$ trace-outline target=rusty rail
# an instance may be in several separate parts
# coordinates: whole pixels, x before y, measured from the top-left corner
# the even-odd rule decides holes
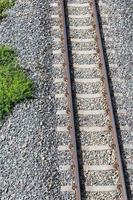
[[[73,161],[72,167],[74,178],[74,180],[72,188],[75,191],[76,197],[77,200],[81,200],[81,192],[80,185],[79,166],[78,162],[77,145],[76,138],[75,123],[73,105],[72,92],[71,77],[70,73],[69,56],[68,50],[67,33],[66,25],[65,6],[65,1],[63,0],[61,0],[59,3],[61,13],[60,14],[62,35],[62,52],[64,56],[64,64],[65,76],[64,80],[66,83],[66,96],[68,100],[67,111],[68,116],[69,114],[69,119],[68,130],[71,136],[71,141],[70,148],[72,153]]]
[[[103,80],[105,89],[105,94],[107,101],[108,108],[109,110],[108,112],[110,117],[111,127],[110,127],[112,132],[113,140],[113,148],[115,149],[117,161],[118,166],[117,167],[119,173],[120,181],[119,189],[121,190],[123,198],[123,200],[128,200],[125,181],[124,174],[124,172],[122,164],[122,160],[121,158],[119,144],[118,137],[115,120],[113,108],[112,103],[110,90],[109,86],[109,82],[107,72],[104,55],[103,50],[101,35],[100,30],[98,18],[98,15],[96,5],[96,0],[92,0],[91,2],[90,0],[90,6],[92,7],[93,17],[94,18],[93,25],[95,27],[96,33],[96,40],[98,48],[97,51],[99,53],[100,59],[100,67],[102,71],[103,76]]]

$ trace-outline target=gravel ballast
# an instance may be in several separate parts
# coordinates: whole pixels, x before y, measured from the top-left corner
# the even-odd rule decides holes
[[[53,76],[52,58],[53,58],[51,46],[52,40],[51,42],[50,12],[49,1],[39,0],[17,0],[14,7],[7,11],[7,16],[0,25],[0,44],[8,44],[17,50],[20,64],[26,71],[30,79],[34,81],[36,89],[33,99],[20,103],[15,106],[11,115],[6,118],[0,130],[0,200],[45,200],[60,199],[59,194],[60,187],[58,169],[57,145],[58,141],[55,130],[56,126],[54,90],[53,85]]]
[[[68,120],[66,115],[56,115],[56,111],[64,106],[65,101],[60,103],[60,108],[55,99],[55,94],[65,93],[65,88],[63,83],[54,83],[54,78],[58,77],[58,73],[62,78],[62,71],[57,72],[52,64],[63,64],[63,57],[59,54],[52,54],[52,50],[56,49],[52,34],[56,37],[60,37],[60,31],[51,31],[51,26],[60,24],[58,19],[51,19],[52,12],[49,3],[58,1],[56,0],[16,0],[15,6],[7,11],[7,16],[0,24],[0,43],[9,45],[15,48],[18,53],[20,64],[27,73],[29,78],[35,83],[36,90],[33,99],[27,100],[15,106],[11,115],[6,117],[2,123],[0,129],[0,200],[63,200],[76,199],[73,194],[67,193],[61,194],[61,186],[68,183],[71,184],[72,173],[68,170],[63,174],[59,169],[61,165],[71,165],[71,160],[72,156],[70,151],[58,150],[58,146],[64,144],[68,146],[69,136],[64,136],[64,140],[61,138],[64,133],[56,133],[57,125],[62,127],[66,126]],[[117,120],[121,128],[123,125],[126,130],[120,130],[120,136],[122,144],[131,144],[132,131],[131,94],[132,90],[131,81],[131,50],[130,43],[131,39],[130,24],[131,26],[130,6],[131,0],[100,0],[99,3],[101,11],[101,16],[105,12],[109,17],[104,23],[109,25],[108,30],[106,26],[103,30],[106,46],[107,47],[109,42],[108,37],[113,39],[111,48],[115,50],[115,54],[108,51],[107,52],[112,81],[113,93],[122,93],[122,99],[116,98],[117,110],[122,109],[126,109],[126,115],[118,115]],[[114,164],[115,156],[114,151],[108,150],[88,152],[83,150],[83,163],[90,165],[110,165]],[[94,172],[86,174],[91,178],[91,184],[104,184],[110,180],[113,184],[116,180],[118,175],[110,170],[109,174]],[[109,199],[119,200],[120,196],[115,192],[87,192],[86,199],[104,200]],[[72,88],[76,88],[78,93],[95,93],[101,91],[101,85],[98,83],[90,83],[85,85],[80,83],[75,83]],[[96,119],[94,116],[86,117],[79,116],[80,125],[96,125],[108,123],[108,118],[103,115]],[[89,133],[86,138],[81,135],[81,140],[82,144],[92,144],[110,143],[111,139],[110,136],[104,139],[102,133],[97,142],[98,132],[90,138]],[[92,64],[99,61],[95,55],[90,61],[86,55],[78,56],[74,53],[73,60],[76,64]],[[122,152],[127,164],[132,164],[131,149]],[[89,21],[70,20],[70,24],[79,26],[79,23],[83,25],[89,24]],[[133,186],[133,181],[131,177],[132,174],[131,169],[126,171],[127,177],[127,181]],[[75,74],[78,78],[86,76],[85,72],[81,72],[77,70]],[[88,103],[94,109],[92,102],[82,102],[81,109],[86,108]],[[116,69],[112,68],[110,64],[117,65],[121,70],[117,71]],[[125,80],[119,83],[115,81],[115,77]],[[74,2],[88,2],[88,0],[77,0]],[[72,34],[73,38],[77,33],[75,30]],[[97,103],[103,107],[102,101]],[[83,35],[88,39],[88,33]],[[129,198],[131,198],[131,191],[129,190]],[[72,4],[72,0],[67,1]],[[103,8],[101,3],[105,3]],[[58,50],[61,44],[58,44]],[[81,165],[82,160],[79,159]]]

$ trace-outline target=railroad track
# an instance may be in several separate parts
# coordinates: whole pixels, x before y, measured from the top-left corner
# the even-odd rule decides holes
[[[52,29],[54,43],[53,44],[54,65],[56,72],[55,85],[57,104],[57,120],[58,118],[57,131],[60,139],[58,149],[60,162],[59,163],[61,178],[61,190],[63,199],[107,199],[111,200],[115,199],[128,200],[123,169],[116,127],[113,110],[108,78],[99,28],[96,5],[94,0],[84,0],[60,1],[52,1],[51,5],[53,12],[52,18],[53,20]],[[118,112],[123,115],[126,111],[122,109]],[[111,45],[111,38],[107,42],[110,47]],[[125,131],[126,127],[121,125],[121,129]],[[115,52],[110,48],[110,53],[112,54]],[[117,92],[116,96],[121,96],[121,93]],[[116,79],[116,81],[121,82],[120,78]],[[115,68],[115,63],[113,64]]]

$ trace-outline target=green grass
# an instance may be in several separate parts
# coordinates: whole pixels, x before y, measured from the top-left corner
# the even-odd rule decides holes
[[[0,18],[1,18],[5,16],[6,16],[4,12],[4,11],[14,5],[15,0],[0,0]]]
[[[10,113],[14,105],[19,102],[28,98],[31,98],[33,94],[34,89],[34,85],[32,81],[28,79],[26,73],[25,74],[19,66],[17,60],[17,56],[15,52],[10,47],[6,46],[0,46],[0,120],[2,120],[4,116]]]

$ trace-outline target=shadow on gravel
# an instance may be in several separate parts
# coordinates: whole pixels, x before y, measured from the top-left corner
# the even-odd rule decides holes
[[[82,199],[86,200],[84,199],[88,198],[86,197],[85,182],[86,180],[85,179],[83,167],[83,159],[82,152],[81,139],[79,127],[79,120],[77,107],[76,90],[74,77],[73,60],[71,48],[72,46],[70,38],[69,20],[68,17],[68,9],[66,5],[65,4],[65,9],[67,20],[68,18],[67,25],[67,33],[68,39],[67,37],[69,49],[69,55],[71,74],[72,91],[73,97],[74,114],[75,119],[76,117],[75,124],[76,132],[77,136],[76,140],[77,140],[78,158],[79,166],[80,179],[81,193]]]
[[[112,80],[110,76],[110,71],[109,62],[107,54],[107,50],[106,43],[104,35],[104,31],[102,26],[103,22],[102,24],[102,19],[100,13],[100,9],[97,1],[97,5],[96,5],[98,13],[99,22],[100,26],[100,30],[102,38],[102,43],[104,52],[105,62],[107,68],[109,83],[111,94],[111,98],[112,100],[114,113],[116,125],[118,137],[119,144],[120,148],[120,152],[121,154],[124,173],[126,178],[125,179],[126,184],[127,193],[129,196],[129,200],[130,200],[131,193],[131,189],[128,187],[127,186],[130,185],[129,182],[129,174],[127,172],[127,167],[126,167],[124,151],[122,138],[121,133],[119,119],[117,111],[117,108],[116,99],[114,95],[114,91],[113,84]]]

